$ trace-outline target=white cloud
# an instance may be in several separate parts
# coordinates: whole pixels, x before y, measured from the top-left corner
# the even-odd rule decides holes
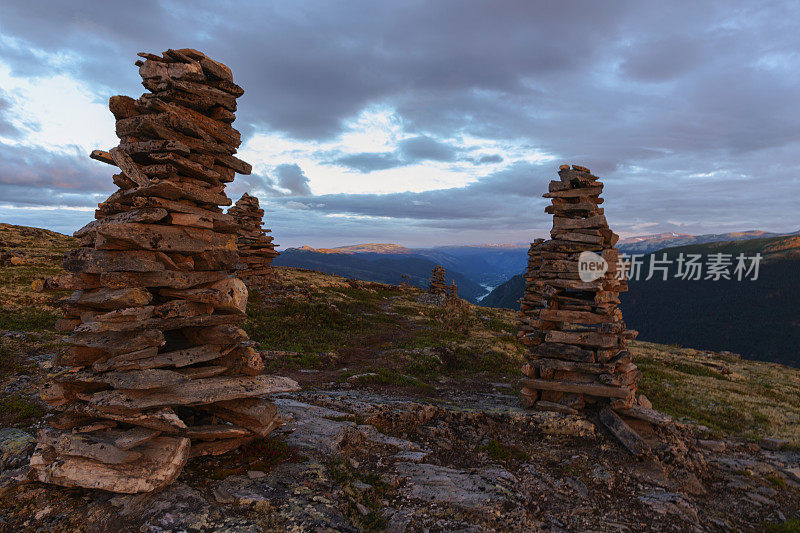
[[[10,107],[6,113],[7,118],[22,134],[20,138],[3,140],[8,143],[41,148],[50,152],[73,153],[76,146],[87,156],[92,149],[100,148],[107,149],[118,143],[114,130],[114,118],[108,109],[103,97],[94,92],[88,84],[63,74],[57,74],[48,77],[30,78],[13,76],[9,65],[0,62],[0,80],[10,102]]]

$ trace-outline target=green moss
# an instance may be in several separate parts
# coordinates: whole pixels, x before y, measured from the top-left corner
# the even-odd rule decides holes
[[[431,391],[433,390],[433,386],[414,377],[402,374],[394,370],[386,368],[380,368],[369,371],[369,375],[364,375],[359,377],[354,380],[355,384],[365,385],[369,384],[374,385],[399,386],[409,386]]]
[[[780,524],[765,524],[765,530],[771,533],[800,533],[800,518],[792,518]]]
[[[694,350],[670,351],[663,346],[649,343],[633,342],[631,347],[636,363],[643,375],[638,387],[653,403],[656,408],[679,418],[686,418],[708,427],[716,434],[735,435],[741,438],[757,439],[766,436],[786,438],[793,444],[798,444],[798,412],[795,399],[800,390],[797,372],[776,365],[737,360],[725,363],[730,373],[723,375],[714,368],[703,363],[708,359]],[[701,389],[704,394],[696,394]]]
[[[491,458],[503,461],[513,460],[520,461],[528,461],[531,457],[522,450],[512,445],[505,445],[494,439],[491,439],[483,449],[484,449]]]
[[[57,312],[50,311],[33,308],[16,309],[0,308],[0,329],[4,330],[19,331],[32,331],[53,330],[55,326],[55,322],[60,316]]]
[[[405,371],[413,376],[422,379],[435,379],[439,373],[441,366],[441,360],[434,356],[416,353],[412,353],[404,356],[403,366]]]
[[[505,318],[493,317],[486,323],[486,327],[490,330],[499,333],[505,333],[514,337],[517,329],[516,323],[512,321]]]
[[[21,396],[16,395],[12,395],[4,398],[0,398],[0,421],[5,424],[16,424],[30,419],[41,418],[44,414],[43,409],[37,404]]]
[[[763,477],[768,481],[768,482],[776,487],[784,489],[788,487],[787,481],[781,476],[777,474],[768,474]]]
[[[28,369],[28,366],[19,360],[16,353],[15,354],[5,341],[0,344],[0,377],[1,377],[11,374],[17,374]]]
[[[430,347],[446,347],[453,343],[469,341],[469,336],[464,334],[442,330],[431,326],[427,326],[418,329],[412,337],[404,339],[397,343],[396,347],[403,349],[418,349]]]
[[[465,346],[457,346],[444,352],[442,358],[449,374],[465,376],[483,372],[491,373],[495,375],[518,376],[521,360],[507,353],[485,346],[478,348],[467,345]]]

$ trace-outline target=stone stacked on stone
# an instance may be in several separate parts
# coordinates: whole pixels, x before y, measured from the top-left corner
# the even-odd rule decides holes
[[[273,237],[267,234],[271,230],[262,228],[262,218],[265,212],[259,206],[259,199],[245,192],[234,206],[228,210],[228,214],[232,216],[238,227],[237,240],[240,268],[237,274],[242,278],[250,289],[263,288],[270,280],[272,276],[271,262],[278,254],[273,243]]]
[[[445,271],[444,267],[440,265],[436,265],[432,270],[429,284],[428,293],[438,295],[448,295],[450,291],[445,278]]]
[[[525,294],[521,302],[519,338],[527,347],[529,361],[523,368],[521,400],[524,405],[543,409],[576,412],[591,403],[618,409],[630,409],[636,402],[636,383],[641,375],[625,346],[625,340],[636,333],[627,330],[619,306],[619,292],[628,289],[624,276],[618,276],[618,250],[614,247],[619,237],[608,228],[601,202],[602,183],[586,167],[562,165],[559,171],[560,180],[550,182],[549,192],[543,196],[553,201],[545,210],[554,216],[550,240],[538,239],[530,247]],[[578,265],[582,260],[585,266],[582,277]],[[608,270],[597,269],[605,261]],[[595,263],[595,271],[587,267],[589,263]]]
[[[297,389],[297,383],[287,378],[261,375],[264,363],[245,332],[237,325],[244,319],[248,293],[243,282],[231,274],[237,264],[237,223],[219,207],[231,204],[224,187],[237,173],[250,173],[250,165],[234,156],[241,134],[232,127],[237,98],[244,91],[234,82],[229,68],[193,49],[167,50],[162,56],[142,52],[136,63],[148,92],[137,100],[124,96],[112,96],[109,106],[116,119],[116,132],[122,142],[108,152],[95,150],[90,157],[120,168],[112,180],[120,188],[97,208],[94,220],[75,233],[82,246],[66,254],[63,265],[68,274],[34,283],[37,289],[74,289],[58,328],[72,332],[67,341],[70,349],[56,361],[56,372],[42,392],[44,400],[61,409],[38,434],[39,443],[31,461],[34,474],[43,482],[129,493],[157,490],[175,480],[189,457],[221,454],[257,437],[267,436],[281,421],[273,404],[261,396]]]

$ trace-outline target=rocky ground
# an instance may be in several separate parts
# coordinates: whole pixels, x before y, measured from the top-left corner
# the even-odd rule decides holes
[[[759,530],[785,522],[800,510],[800,453],[795,450],[769,451],[751,443],[728,440],[697,440],[692,429],[682,424],[657,436],[660,443],[652,455],[636,460],[588,417],[528,411],[514,407],[514,398],[502,390],[489,393],[462,392],[435,402],[365,390],[334,387],[280,396],[277,403],[288,423],[268,440],[229,455],[192,461],[176,484],[157,494],[130,496],[29,484],[15,485],[8,480],[26,462],[34,441],[29,433],[16,429],[0,429],[6,489],[0,504],[0,526],[3,530],[172,531],[351,531],[374,530],[401,531],[727,531]]]
[[[13,249],[16,260],[0,266],[0,462],[0,531],[692,531],[798,531],[800,518],[800,372],[779,365],[749,362],[731,354],[636,342],[630,348],[644,377],[639,386],[657,408],[675,417],[673,426],[644,432],[654,451],[639,460],[626,452],[588,413],[585,417],[521,410],[516,401],[522,350],[514,339],[514,313],[471,306],[456,314],[444,312],[439,302],[414,289],[356,281],[295,269],[279,269],[270,290],[251,297],[246,327],[268,360],[269,372],[292,376],[304,389],[276,399],[286,424],[268,438],[222,456],[191,460],[176,484],[157,494],[131,496],[22,483],[37,429],[43,425],[49,409],[38,398],[38,390],[63,344],[53,328],[58,303],[30,291],[31,280],[59,272],[58,257],[71,241],[51,232],[0,225],[0,245]]]

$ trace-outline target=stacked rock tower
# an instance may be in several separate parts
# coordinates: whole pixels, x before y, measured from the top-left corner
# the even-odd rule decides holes
[[[237,97],[243,94],[226,66],[193,49],[168,50],[161,56],[141,52],[137,65],[148,93],[138,98],[112,96],[109,106],[116,119],[116,131],[121,143],[108,152],[95,150],[90,157],[119,167],[113,182],[120,188],[96,209],[96,219],[75,233],[82,245],[64,258],[66,275],[38,282],[39,289],[77,289],[68,300],[59,328],[69,332],[69,352],[57,361],[59,369],[43,392],[44,399],[62,409],[39,434],[39,443],[30,463],[39,481],[129,493],[157,490],[176,479],[188,457],[223,453],[259,436],[265,436],[281,422],[274,405],[260,396],[298,388],[291,379],[260,375],[264,365],[245,332],[237,326],[244,318],[248,292],[243,282],[231,274],[237,263],[237,223],[219,207],[231,204],[224,187],[237,173],[250,173],[250,165],[234,157],[241,135],[232,126]]]
[[[619,306],[619,292],[628,289],[624,276],[617,276],[618,250],[614,247],[619,237],[608,228],[601,202],[602,183],[586,167],[562,165],[559,171],[560,180],[550,182],[547,197],[553,202],[545,211],[554,216],[550,240],[537,240],[530,247],[525,294],[521,302],[519,338],[528,348],[529,361],[523,368],[522,404],[543,409],[571,411],[582,409],[588,404],[601,403],[617,409],[629,409],[636,401],[636,383],[641,375],[625,347],[625,339],[634,336],[635,332],[627,331]],[[605,261],[608,270],[603,274],[601,259]]]
[[[272,276],[271,262],[278,254],[273,243],[273,237],[267,234],[271,230],[262,228],[262,218],[265,212],[259,206],[258,198],[245,193],[228,212],[237,223],[238,229],[237,243],[240,262],[240,269],[237,273],[246,283],[250,290],[263,287],[269,282]]]
[[[432,270],[429,284],[428,293],[445,295],[449,294],[449,288],[446,282],[444,266],[436,265]]]

